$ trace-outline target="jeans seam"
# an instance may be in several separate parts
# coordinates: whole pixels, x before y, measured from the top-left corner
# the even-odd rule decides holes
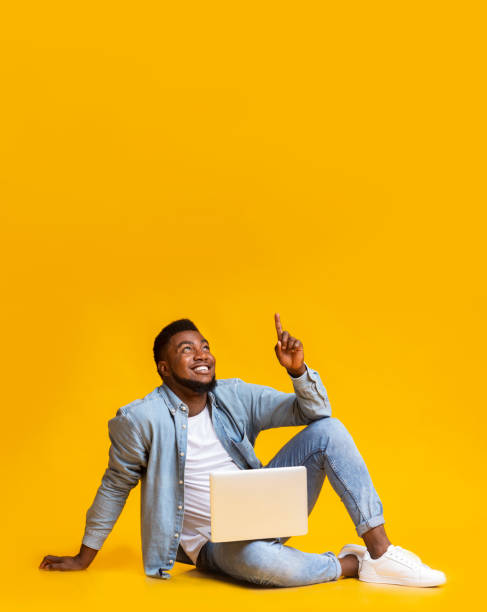
[[[349,489],[346,484],[338,474],[335,464],[332,461],[326,454],[326,448],[321,448],[312,451],[306,455],[302,462],[303,464],[312,456],[318,453],[324,454],[325,459],[329,464],[332,470],[336,477],[340,482],[348,493],[355,504],[359,513],[359,517],[363,517],[364,521],[359,518],[359,525],[363,522],[368,522],[366,517],[361,510],[355,498]]]
[[[362,521],[360,518],[361,516],[366,523],[367,519],[365,515],[362,511],[359,505],[357,500],[342,478],[338,474],[336,466],[330,458],[326,456],[325,458],[328,462],[337,478],[342,484],[354,502],[359,513],[359,525]]]
[[[363,522],[367,522],[367,518],[363,513],[360,508],[356,498],[348,487],[345,482],[339,475],[336,466],[331,458],[329,458],[325,453],[325,461],[327,461],[331,468],[335,476],[343,486],[345,490],[349,495],[353,502],[354,502],[359,513],[359,525]],[[363,521],[362,522],[361,517],[363,517]]]

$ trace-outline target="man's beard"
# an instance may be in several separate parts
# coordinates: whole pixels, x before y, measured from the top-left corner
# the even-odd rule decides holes
[[[215,374],[211,381],[207,383],[184,378],[180,377],[173,372],[171,377],[180,384],[196,392],[201,393],[207,392],[213,390],[216,384],[216,379]]]

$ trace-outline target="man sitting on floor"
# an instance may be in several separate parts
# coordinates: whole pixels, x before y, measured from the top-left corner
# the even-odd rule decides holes
[[[244,382],[238,378],[215,380],[215,361],[208,342],[189,319],[180,319],[166,326],[154,340],[154,358],[163,383],[145,397],[120,408],[108,424],[111,443],[108,466],[94,500],[86,515],[86,529],[78,555],[61,557],[46,555],[39,568],[49,570],[81,570],[89,566],[119,517],[131,489],[141,480],[141,532],[144,569],[148,576],[167,579],[176,561],[197,565],[198,570],[226,574],[243,581],[272,586],[297,586],[337,580],[341,577],[358,577],[361,581],[426,587],[443,584],[446,580],[444,573],[424,565],[416,554],[390,543],[384,528],[383,508],[364,462],[350,434],[341,421],[331,416],[331,407],[319,374],[305,363],[302,342],[281,329],[280,316],[275,314],[276,339],[275,352],[279,363],[288,371],[295,393],[284,393],[270,387]],[[315,504],[326,476],[344,504],[365,546],[346,544],[339,553],[307,553],[286,545],[287,538],[213,543],[205,536],[210,524],[209,473],[220,470],[259,469],[263,467],[253,449],[258,432],[269,428],[308,425],[292,438],[265,467],[305,466],[307,470],[308,514]]]

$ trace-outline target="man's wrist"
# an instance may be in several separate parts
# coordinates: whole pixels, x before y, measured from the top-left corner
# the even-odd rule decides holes
[[[306,372],[306,367],[304,363],[299,370],[287,370],[288,374],[293,378],[297,378],[301,376]]]
[[[79,552],[76,556],[82,565],[89,566],[99,551],[82,544]]]

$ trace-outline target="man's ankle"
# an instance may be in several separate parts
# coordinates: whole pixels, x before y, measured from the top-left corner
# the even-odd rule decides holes
[[[382,556],[387,550],[389,546],[389,544],[385,544],[380,546],[375,546],[368,548],[368,552],[369,552],[371,558],[375,560]]]
[[[377,559],[385,553],[391,543],[387,536],[383,525],[380,525],[372,529],[362,535],[363,540],[372,559]]]
[[[358,577],[358,573],[359,563],[357,557],[354,555],[347,555],[339,560],[342,570],[342,577]]]

